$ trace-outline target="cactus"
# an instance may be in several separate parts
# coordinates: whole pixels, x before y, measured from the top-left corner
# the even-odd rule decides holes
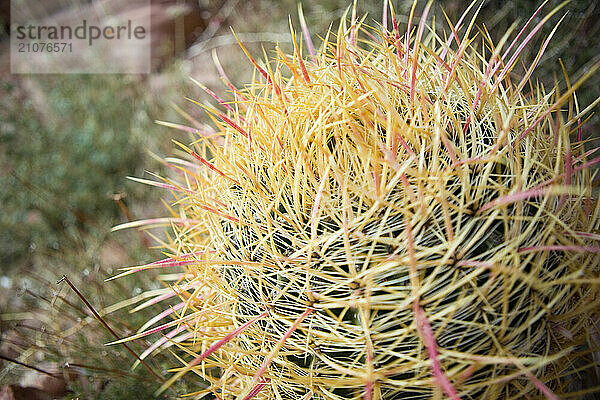
[[[315,51],[304,23],[306,58],[292,28],[293,54],[280,51],[261,65],[244,49],[258,75],[244,88],[238,89],[222,74],[232,96],[227,102],[199,84],[216,98],[217,107],[204,106],[217,129],[213,132],[190,118],[194,128],[168,123],[193,135],[191,145],[179,144],[186,156],[165,160],[175,176],[157,181],[137,180],[171,190],[175,198],[168,217],[125,224],[121,227],[170,226],[164,260],[125,269],[123,275],[150,269],[165,269],[167,289],[138,308],[159,304],[164,311],[123,342],[162,331],[163,335],[141,357],[171,348],[179,360],[160,392],[187,373],[197,374],[197,394],[219,399],[399,399],[412,398],[491,399],[580,397],[597,389],[598,308],[600,204],[594,182],[599,157],[577,137],[589,109],[578,105],[574,91],[598,68],[598,63],[578,82],[548,91],[531,81],[531,74],[553,35],[548,36],[537,57],[520,78],[512,74],[522,50],[558,7],[537,22],[542,5],[515,36],[509,32],[494,46],[483,31],[482,47],[474,39],[474,2],[445,39],[426,25],[430,2],[413,28],[413,8],[406,33],[401,34],[391,6],[391,29],[386,22],[374,28],[358,21],[354,11]]]

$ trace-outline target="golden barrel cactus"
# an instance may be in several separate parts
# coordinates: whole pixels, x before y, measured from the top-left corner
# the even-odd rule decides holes
[[[521,51],[554,12],[534,23],[541,7],[519,32],[507,33],[496,46],[485,36],[477,43],[472,32],[475,17],[461,19],[446,38],[427,26],[428,5],[417,24],[401,34],[392,10],[391,26],[367,27],[352,14],[314,50],[309,35],[305,35],[306,58],[292,29],[293,55],[278,51],[261,65],[246,52],[257,73],[244,88],[235,88],[223,74],[231,99],[216,98],[216,107],[205,107],[217,130],[171,124],[194,135],[190,145],[180,145],[188,156],[167,159],[174,177],[148,183],[170,189],[175,197],[168,217],[131,223],[124,226],[170,226],[165,260],[126,269],[123,274],[158,268],[165,271],[166,290],[137,308],[158,304],[164,310],[129,339],[163,333],[141,358],[170,347],[178,359],[163,390],[185,374],[196,373],[197,394],[224,400],[275,399],[503,399],[576,397],[594,391],[597,378],[600,243],[600,201],[593,183],[599,157],[578,138],[581,122],[591,109],[578,107],[574,91],[583,79],[561,92],[557,88],[547,91],[529,79],[549,40],[520,77],[512,73]]]

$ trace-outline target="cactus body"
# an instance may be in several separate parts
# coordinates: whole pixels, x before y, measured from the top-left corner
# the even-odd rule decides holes
[[[542,89],[510,75],[524,37],[482,53],[469,43],[470,33],[442,40],[420,23],[411,34],[364,27],[353,21],[328,36],[319,51],[302,59],[297,42],[291,56],[280,52],[262,68],[250,57],[258,76],[243,89],[232,88],[232,101],[207,110],[218,128],[215,133],[199,133],[187,150],[190,159],[172,162],[180,178],[165,181],[176,197],[176,207],[168,221],[174,232],[166,260],[148,267],[182,267],[182,271],[171,284],[179,299],[170,315],[180,322],[158,346],[180,346],[182,365],[165,386],[193,370],[202,377],[199,389],[223,399],[377,399],[440,398],[485,399],[554,398],[594,384],[574,377],[593,373],[593,331],[598,309],[600,203],[592,185],[594,159],[577,139],[578,116],[572,105],[573,87],[562,93]]]

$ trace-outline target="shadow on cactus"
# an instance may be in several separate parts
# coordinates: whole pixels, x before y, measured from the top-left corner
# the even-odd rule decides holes
[[[166,158],[175,178],[144,182],[171,190],[175,198],[169,217],[126,224],[117,228],[170,226],[164,260],[124,270],[123,275],[150,269],[165,269],[164,279],[172,289],[151,301],[164,309],[132,338],[163,332],[142,358],[170,348],[178,360],[161,391],[189,372],[198,375],[197,395],[220,399],[370,399],[441,398],[464,399],[577,398],[598,391],[598,311],[600,202],[595,188],[597,149],[587,151],[577,134],[594,104],[586,108],[578,105],[574,91],[599,65],[561,93],[557,88],[547,91],[529,78],[552,35],[520,77],[513,73],[521,51],[557,8],[541,19],[542,6],[519,31],[508,32],[496,46],[482,30],[477,41],[473,29],[477,12],[474,2],[446,37],[426,25],[429,4],[408,32],[400,32],[391,6],[380,26],[367,26],[352,11],[315,51],[304,23],[305,58],[294,31],[293,55],[281,51],[261,65],[246,52],[258,76],[244,88],[236,89],[222,72],[232,98],[224,101],[214,94],[218,107],[204,106],[217,128],[215,132],[190,118],[193,127],[166,124],[190,133],[192,139],[181,158]]]

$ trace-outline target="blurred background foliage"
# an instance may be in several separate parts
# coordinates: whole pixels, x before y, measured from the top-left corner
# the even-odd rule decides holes
[[[182,134],[153,123],[157,119],[182,123],[173,103],[200,120],[207,121],[200,110],[185,100],[185,96],[204,101],[211,100],[187,79],[190,75],[227,98],[210,55],[214,49],[235,84],[243,84],[253,72],[228,29],[231,25],[256,57],[260,59],[263,48],[271,52],[276,42],[289,51],[288,15],[299,32],[296,0],[237,0],[153,1],[153,42],[156,52],[151,75],[11,75],[8,71],[8,39],[5,31],[0,40],[0,355],[31,365],[48,365],[58,371],[66,386],[61,397],[132,399],[149,396],[156,383],[129,377],[126,372],[133,359],[120,348],[107,350],[102,343],[112,340],[93,319],[75,294],[54,282],[65,273],[99,310],[148,289],[159,287],[150,274],[109,283],[102,282],[120,266],[153,261],[161,254],[147,247],[155,242],[136,232],[110,233],[110,227],[127,220],[163,215],[159,197],[167,193],[125,180],[127,175],[142,177],[145,169],[161,173],[161,165],[149,156],[149,151],[164,156],[172,153],[171,138],[181,139]],[[565,16],[533,77],[548,86],[564,79],[558,59],[562,60],[573,82],[600,58],[600,5],[594,0],[573,1],[549,21],[523,53],[522,64],[529,65],[543,41],[566,12]],[[521,27],[541,2],[524,0],[485,0],[477,22],[486,28],[496,43],[514,21]],[[315,41],[339,20],[351,1],[333,0],[302,1],[305,16]],[[37,387],[42,396],[51,392],[38,381],[31,382],[29,369],[5,360],[0,369],[0,383]],[[435,1],[433,11],[437,32],[447,29],[442,8],[455,23],[469,3],[465,1]],[[110,321],[121,336],[134,331],[153,313],[129,314],[124,310],[110,314]],[[596,74],[577,92],[581,105],[587,105],[600,95],[600,74]],[[383,1],[358,1],[359,14],[368,13],[367,23],[381,20]],[[403,31],[412,1],[393,1]],[[597,142],[599,119],[595,114],[584,129],[584,137]],[[0,26],[7,31],[7,0],[0,3]],[[59,368],[66,362],[93,365],[104,370],[79,367]],[[550,0],[542,11],[543,15],[561,2]],[[57,9],[68,8],[72,2],[55,0]],[[61,334],[75,326],[69,338]],[[149,343],[137,341],[137,351]],[[164,366],[158,360],[154,366],[159,372]],[[418,15],[426,2],[417,6]]]
[[[4,82],[1,110],[2,128],[0,134],[4,163],[8,167],[0,178],[0,186],[5,189],[0,195],[4,210],[1,217],[0,240],[0,256],[3,262],[3,268],[24,262],[32,251],[59,250],[63,239],[74,230],[88,230],[104,221],[117,220],[117,209],[111,200],[111,193],[129,190],[123,177],[127,172],[135,174],[144,153],[140,125],[152,123],[146,112],[139,85],[130,80],[104,76],[72,76],[67,75],[26,81],[27,93],[12,82]],[[145,130],[149,140],[154,132]]]

